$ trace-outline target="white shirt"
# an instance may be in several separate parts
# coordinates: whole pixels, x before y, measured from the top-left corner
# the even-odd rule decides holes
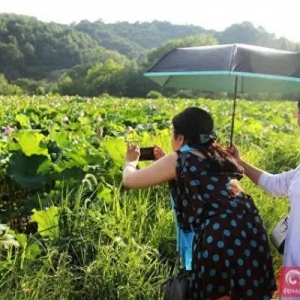
[[[285,196],[289,198],[290,204],[290,208],[288,226],[287,233],[285,241],[285,245],[283,262],[283,266],[296,268],[299,272],[300,268],[300,164],[296,169],[286,172],[279,174],[274,175],[264,172],[261,176],[258,182],[258,185],[268,192],[274,196],[281,197]],[[289,300],[296,299],[300,299],[300,297],[294,298],[287,298],[283,297],[280,299],[285,299]],[[286,280],[283,277],[282,280]]]
[[[289,216],[288,226],[286,238],[285,243],[284,260],[283,265],[293,267],[300,267],[300,164],[296,169],[286,172],[279,174],[274,175],[264,172],[261,176],[259,180],[258,185],[268,192],[274,196],[281,197],[288,197],[291,205]]]

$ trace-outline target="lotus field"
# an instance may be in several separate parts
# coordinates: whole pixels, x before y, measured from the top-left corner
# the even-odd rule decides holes
[[[127,141],[133,141],[144,147],[158,144],[167,152],[171,151],[170,145],[171,117],[187,106],[195,105],[209,110],[213,115],[220,142],[225,147],[229,142],[232,105],[232,100],[134,99],[123,99],[106,96],[98,98],[63,97],[53,95],[40,97],[1,97],[0,119],[2,127],[0,149],[0,299],[20,300],[33,299],[82,299],[135,299],[146,300],[159,299],[161,280],[168,276],[178,266],[175,250],[175,229],[167,185],[143,190],[127,190],[122,187],[121,177]],[[270,172],[277,172],[295,167],[300,160],[298,129],[293,113],[297,105],[292,101],[266,102],[238,100],[234,140],[241,150],[243,158]],[[288,199],[272,198],[244,177],[242,186],[255,200],[269,232],[280,218],[288,211]],[[282,257],[272,248],[276,270],[280,266]],[[139,167],[147,165],[144,161]]]

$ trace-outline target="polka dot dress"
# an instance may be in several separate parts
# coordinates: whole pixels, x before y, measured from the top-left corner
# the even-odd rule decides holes
[[[239,182],[243,175],[236,173],[222,173],[214,174],[210,172],[209,161],[201,158],[191,153],[185,154],[185,160],[181,159],[184,153],[178,152],[178,159],[176,167],[177,175],[177,180],[170,183],[172,196],[174,200],[178,223],[181,228],[188,231],[192,228],[195,232],[195,237],[193,243],[193,265],[191,273],[191,286],[189,300],[210,299],[214,300],[227,295],[231,297],[231,300],[238,299],[244,300],[249,299],[266,300],[271,299],[276,287],[275,279],[266,231],[257,209],[251,197],[243,192]]]

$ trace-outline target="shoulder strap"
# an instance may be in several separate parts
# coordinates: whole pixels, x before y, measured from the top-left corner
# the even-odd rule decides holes
[[[185,144],[184,147],[183,145],[179,151],[184,152],[186,152],[196,150],[196,149],[189,146],[190,145]]]

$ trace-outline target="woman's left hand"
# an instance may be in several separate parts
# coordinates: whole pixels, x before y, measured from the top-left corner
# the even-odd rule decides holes
[[[132,144],[128,143],[127,146],[126,161],[126,163],[136,163],[137,165],[140,155],[140,149],[136,144]]]

